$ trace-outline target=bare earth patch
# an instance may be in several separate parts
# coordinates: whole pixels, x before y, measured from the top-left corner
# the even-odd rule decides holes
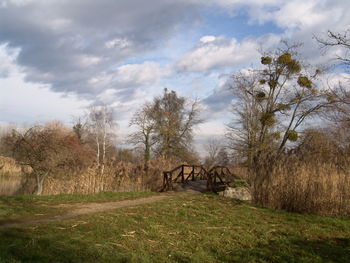
[[[25,226],[54,221],[67,219],[78,216],[83,215],[97,213],[125,207],[134,206],[151,203],[159,201],[173,197],[180,194],[192,193],[200,193],[199,191],[192,188],[181,188],[179,191],[166,193],[160,195],[148,197],[141,198],[132,200],[128,200],[108,202],[98,203],[86,203],[64,204],[60,204],[52,207],[63,207],[71,209],[63,214],[48,217],[44,217],[39,219],[28,220],[20,222],[9,222],[11,223],[0,224],[0,229]]]

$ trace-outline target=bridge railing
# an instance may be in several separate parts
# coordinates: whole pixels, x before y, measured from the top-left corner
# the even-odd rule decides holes
[[[202,165],[180,165],[171,170],[163,172],[163,186],[161,191],[167,191],[173,189],[173,183],[185,183],[190,180],[195,181],[196,179],[207,180],[207,190],[216,192],[224,189],[228,186],[231,181],[226,178],[239,178],[233,174],[227,167],[223,166],[216,166],[212,167],[209,171],[205,169]]]
[[[200,179],[207,179],[207,172],[205,168],[203,166],[199,165],[180,165],[169,171],[164,171],[163,174],[163,184],[162,191],[166,191],[174,189],[173,188],[173,183],[184,183],[190,180],[194,181],[195,180],[199,178]]]
[[[207,190],[210,191],[216,192],[225,190],[234,179],[238,179],[239,177],[234,174],[230,171],[230,169],[225,166],[215,166],[210,169],[208,173],[207,186]]]

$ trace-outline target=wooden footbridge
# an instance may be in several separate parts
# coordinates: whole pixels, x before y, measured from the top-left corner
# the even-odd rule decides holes
[[[185,184],[189,182],[187,181],[206,180],[207,182],[207,191],[219,192],[225,190],[234,179],[238,179],[238,177],[232,173],[227,167],[223,166],[215,166],[208,170],[200,165],[187,165],[183,164],[183,165],[178,166],[171,170],[163,172],[163,186],[161,191],[168,191],[174,189],[174,183],[180,183]]]

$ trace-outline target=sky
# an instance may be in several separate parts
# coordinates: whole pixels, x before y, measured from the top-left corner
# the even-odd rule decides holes
[[[209,138],[223,138],[225,127],[232,117],[229,111],[233,97],[228,89],[231,73],[258,65],[261,57],[259,50],[272,50],[284,39],[294,42],[304,42],[301,53],[311,64],[332,63],[332,58],[342,50],[332,49],[329,53],[321,52],[313,36],[324,36],[328,30],[342,32],[350,28],[350,1],[346,0],[151,0],[49,0],[0,0],[0,123],[14,123],[22,125],[58,120],[70,125],[74,117],[84,114],[88,106],[102,103],[113,107],[118,125],[117,131],[120,143],[133,130],[128,125],[131,115],[144,104],[162,93],[165,87],[193,100],[199,100],[205,122],[196,129],[196,145],[200,145]]]

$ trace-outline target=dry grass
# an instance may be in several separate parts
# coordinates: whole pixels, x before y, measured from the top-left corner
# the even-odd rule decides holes
[[[348,160],[342,162],[313,160],[302,160],[290,157],[275,162],[267,161],[257,169],[253,177],[252,189],[254,201],[258,204],[267,207],[277,209],[283,209],[289,211],[307,213],[314,213],[323,215],[340,216],[350,216],[350,169]]]
[[[237,166],[232,166],[234,167],[230,167],[230,169],[231,173],[232,173],[238,177],[243,179],[248,180],[250,178],[249,171],[247,167]]]
[[[103,174],[99,173],[100,169],[96,167],[92,167],[83,170],[63,169],[56,174],[52,174],[45,180],[44,185],[43,195],[60,194],[70,194],[79,193],[86,194],[97,193],[103,191],[123,192],[142,191],[155,191],[161,189],[162,179],[162,171],[172,169],[175,165],[168,161],[161,159],[154,159],[149,164],[146,168],[144,164],[136,164],[125,162],[111,162],[106,165]],[[0,157],[0,185],[0,195],[27,194],[33,193],[35,189],[35,182],[34,177],[30,177],[27,172],[11,158]]]

